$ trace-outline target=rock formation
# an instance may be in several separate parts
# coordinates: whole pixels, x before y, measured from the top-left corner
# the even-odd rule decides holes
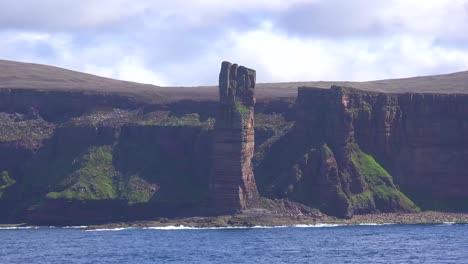
[[[347,134],[352,136],[354,144],[359,146],[362,151],[374,157],[389,173],[405,192],[418,204],[426,208],[446,208],[459,209],[463,207],[468,198],[466,190],[468,186],[468,172],[464,167],[468,160],[467,150],[468,146],[467,136],[468,130],[468,96],[453,94],[387,94],[361,91],[355,89],[339,87],[333,87],[325,93],[314,89],[304,88],[299,90],[299,96],[301,100],[298,122],[307,122],[312,113],[309,104],[322,100],[337,105],[346,102],[341,115],[334,114],[338,120],[343,120],[347,125]],[[344,138],[338,134],[339,129],[334,129],[335,133],[329,133],[329,142],[336,142],[330,147],[338,149],[340,142],[332,139]],[[330,115],[327,122],[334,122]]]
[[[378,212],[413,212],[418,210],[417,206],[400,191],[394,183],[391,175],[372,157],[374,153],[370,152],[365,143],[360,140],[363,129],[355,129],[364,122],[370,122],[370,127],[380,129],[379,122],[370,119],[381,117],[381,111],[389,111],[385,115],[389,121],[397,114],[392,100],[388,98],[388,104],[377,104],[384,94],[364,92],[352,89],[339,87],[333,87],[329,89],[299,88],[299,94],[296,103],[296,123],[285,139],[278,141],[277,146],[272,149],[258,169],[261,178],[269,177],[270,188],[269,192],[276,196],[280,195],[318,207],[328,214],[344,217],[350,217],[354,214]],[[374,132],[367,135],[366,140],[372,140],[372,136],[378,134]],[[385,136],[389,133],[384,128],[392,126],[389,124],[382,127]]]
[[[254,205],[258,198],[258,192],[255,182],[251,160],[254,153],[254,120],[255,90],[256,75],[255,71],[248,68],[227,62],[223,62],[219,78],[219,94],[220,98],[219,111],[215,126],[212,175],[210,189],[213,209],[216,211],[233,211],[245,209]]]
[[[198,88],[178,90],[162,101],[147,101],[122,93],[51,90],[0,88],[0,223],[24,222],[43,225],[86,225],[97,222],[140,220],[161,217],[197,215],[205,212],[207,197],[211,196],[211,205],[216,213],[227,213],[255,206],[258,199],[257,186],[260,193],[273,199],[296,202],[319,209],[328,214],[345,217],[357,214],[380,212],[411,212],[419,209],[468,212],[468,94],[459,94],[381,93],[336,86],[329,89],[300,87],[296,98],[281,86],[257,87],[257,102],[254,97],[255,71],[225,62],[220,73],[220,103],[211,96],[207,97]],[[464,86],[454,83],[447,87],[440,85],[440,91],[446,93],[462,90]],[[403,92],[412,86],[407,80],[397,80]],[[254,145],[254,103],[255,107],[255,150]],[[269,201],[261,200],[261,206],[268,206]],[[147,92],[135,91],[144,98]]]

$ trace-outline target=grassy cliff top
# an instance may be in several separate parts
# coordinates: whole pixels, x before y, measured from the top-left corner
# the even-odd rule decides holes
[[[130,96],[155,103],[182,100],[211,101],[218,100],[218,90],[216,86],[185,87],[162,87],[153,85],[117,80],[46,65],[0,60],[0,88],[41,90],[48,91],[68,91],[88,93],[94,93],[117,94]],[[259,100],[282,97],[295,97],[297,93],[297,87],[304,86],[323,88],[328,88],[332,85],[346,86],[364,90],[392,93],[403,93],[407,92],[424,93],[468,93],[468,71],[439,75],[397,79],[382,80],[362,82],[324,81],[277,83],[258,83],[255,91]]]

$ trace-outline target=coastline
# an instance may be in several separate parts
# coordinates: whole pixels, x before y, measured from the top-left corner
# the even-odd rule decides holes
[[[409,225],[414,224],[468,224],[468,213],[451,213],[443,212],[427,211],[425,212],[405,214],[401,213],[387,213],[356,215],[349,219],[343,219],[322,215],[318,216],[298,215],[278,215],[255,212],[239,213],[241,214],[207,217],[163,218],[147,221],[118,222],[92,225],[83,225],[74,227],[83,230],[107,230],[131,228],[192,228],[241,228],[264,227],[291,227],[336,226],[374,225],[395,224]],[[30,229],[38,226],[21,223],[19,224],[0,224],[0,229]]]
[[[468,213],[450,213],[429,211],[419,213],[407,214],[389,213],[357,215],[350,219],[341,219],[324,215],[318,217],[314,216],[294,215],[256,215],[251,213],[213,217],[195,217],[172,219],[168,219],[164,218],[153,221],[145,221],[114,223],[99,225],[91,225],[83,229],[86,230],[133,228],[153,228],[176,227],[199,228],[227,228],[270,227],[318,226],[328,226],[341,225],[345,226],[362,225],[402,224],[444,224],[449,223],[464,224],[468,224]]]
[[[342,225],[346,226],[359,225],[406,224],[442,224],[447,223],[468,224],[468,213],[457,213],[431,212],[425,212],[409,214],[387,213],[377,214],[357,215],[350,219],[342,219],[326,216],[319,217],[278,215],[266,217],[260,216],[256,218],[251,215],[244,215],[242,214],[230,216],[208,217],[197,217],[174,219],[163,219],[156,221],[149,221],[122,223],[115,223],[100,225],[91,225],[84,229],[89,230],[123,228],[137,228],[168,227],[217,228],[256,227],[286,227],[301,226]]]

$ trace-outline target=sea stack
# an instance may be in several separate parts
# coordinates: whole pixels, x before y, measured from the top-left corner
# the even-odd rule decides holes
[[[246,209],[254,206],[258,200],[259,196],[255,181],[251,160],[254,153],[254,117],[256,71],[228,62],[222,62],[221,71],[219,77],[219,94],[220,98],[218,115],[216,120],[214,140],[213,161],[210,187],[211,199],[211,205],[216,212],[233,212]]]

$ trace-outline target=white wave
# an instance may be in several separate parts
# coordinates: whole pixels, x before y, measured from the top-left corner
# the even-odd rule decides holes
[[[85,230],[83,231],[91,232],[95,232],[112,231],[122,231],[124,230],[135,229],[131,227],[126,227],[124,228],[111,228],[95,229]]]
[[[357,225],[362,226],[381,226],[388,225],[392,225],[395,223],[361,223]]]
[[[149,230],[212,230],[233,229],[253,229],[272,228],[283,228],[288,226],[235,226],[215,227],[193,227],[181,225],[179,226],[169,226],[149,227],[145,227],[142,229]]]
[[[293,226],[282,225],[280,226],[261,226],[245,227],[248,228],[252,228],[265,229],[278,228],[282,228],[295,227]]]
[[[344,224],[331,224],[321,223],[319,224],[306,224],[290,225],[272,226],[236,226],[214,227],[198,227],[179,225],[163,226],[159,226],[143,227],[140,229],[147,230],[168,230],[166,231],[175,230],[212,230],[235,229],[262,229],[285,228],[330,228],[334,227],[349,226]],[[101,229],[85,230],[86,231],[122,231],[132,229],[139,229],[141,228],[129,227],[122,228],[105,228]],[[363,225],[386,225],[384,224],[369,223],[371,224],[360,224]]]
[[[212,229],[211,227],[209,228],[200,228],[192,227],[181,225],[179,226],[169,226],[151,227],[145,227],[142,229],[149,230],[184,230],[201,229]]]
[[[332,224],[321,224],[309,225],[301,224],[299,225],[294,225],[290,226],[286,225],[276,226],[237,226],[215,227],[193,227],[181,225],[179,226],[171,226],[149,227],[145,227],[142,229],[149,230],[211,230],[234,229],[261,229],[284,228],[308,228],[331,227],[335,227],[342,226],[344,225]]]
[[[40,227],[36,226],[23,226],[19,227],[0,227],[0,230],[17,230],[32,229],[37,229]]]
[[[455,222],[443,222],[442,225],[454,225],[457,223]]]
[[[70,229],[81,229],[89,227],[87,226],[66,226],[61,228]]]
[[[320,223],[318,224],[301,224],[292,226],[292,227],[301,228],[314,228],[331,227],[335,227],[346,226],[342,224],[328,224],[324,223],[320,224]]]
[[[171,226],[151,227],[144,227],[140,229],[149,230],[186,230],[205,229],[218,229],[215,227],[199,228],[186,226],[180,225],[182,226]],[[139,229],[141,228],[127,227],[123,227],[121,228],[110,228],[94,229],[84,230],[85,231],[90,232],[94,232],[113,231],[121,231],[135,229]]]
[[[255,226],[251,227],[245,226],[236,226],[216,227],[193,227],[181,225],[179,226],[169,226],[149,227],[145,227],[142,229],[149,230],[206,230],[225,229],[240,229],[259,228],[269,228],[267,227]]]

